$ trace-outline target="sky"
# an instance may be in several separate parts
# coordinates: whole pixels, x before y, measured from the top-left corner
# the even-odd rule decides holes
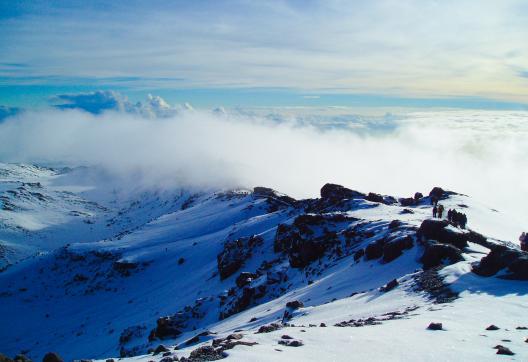
[[[384,106],[475,108],[486,109],[528,109],[528,2],[521,0],[408,0],[348,1],[331,0],[253,1],[244,0],[222,1],[39,1],[0,0],[0,105],[25,108],[44,106],[56,95],[111,90],[126,94],[132,101],[143,99],[148,93],[159,94],[172,103],[190,102],[197,107],[228,106],[328,106],[332,105],[377,107]]]

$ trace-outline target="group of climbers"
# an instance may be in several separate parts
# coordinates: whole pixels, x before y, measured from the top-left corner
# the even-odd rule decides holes
[[[440,204],[435,203],[433,207],[433,216],[434,218],[439,217],[437,218],[442,218],[443,213],[444,209],[444,206]]]
[[[466,214],[459,212],[454,209],[450,209],[447,213],[447,217],[448,221],[455,225],[457,227],[461,227],[459,228],[465,229],[467,222],[467,218]]]

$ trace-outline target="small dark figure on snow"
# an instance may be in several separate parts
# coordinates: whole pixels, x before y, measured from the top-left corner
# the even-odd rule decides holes
[[[459,223],[461,228],[464,229],[465,229],[467,222],[467,218],[466,214],[462,214],[464,213],[460,214],[460,218]]]
[[[437,209],[438,214],[438,218],[440,218],[441,220],[444,209],[444,206],[440,204],[438,206],[438,211]]]
[[[453,220],[453,211],[455,210],[449,209],[447,213],[447,220],[450,222],[454,221]]]
[[[433,210],[433,218],[436,218],[437,217],[437,213],[438,209],[436,205],[434,205],[432,212]]]

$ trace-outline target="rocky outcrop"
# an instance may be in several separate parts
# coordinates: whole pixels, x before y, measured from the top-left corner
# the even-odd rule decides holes
[[[222,252],[217,257],[217,262],[220,278],[224,279],[235,273],[251,255],[253,249],[263,243],[263,239],[259,236],[251,236],[228,241],[225,242]]]
[[[63,360],[57,353],[53,352],[48,352],[43,358],[43,362],[63,362]]]
[[[429,269],[441,265],[445,262],[448,264],[452,264],[464,260],[462,254],[461,250],[456,247],[452,245],[446,244],[436,243],[427,243],[425,247],[424,253],[419,261],[423,264],[424,269]]]
[[[346,188],[340,185],[328,183],[321,188],[320,193],[322,199],[328,199],[332,201],[338,201],[346,199],[361,198],[365,198],[365,194],[357,191]]]
[[[528,253],[509,248],[503,245],[495,245],[488,255],[481,259],[479,263],[473,267],[473,272],[481,276],[488,277],[494,275],[500,271],[505,270],[507,274],[504,277],[511,279],[528,280]]]
[[[468,246],[469,233],[465,232],[449,227],[449,223],[445,220],[428,219],[423,221],[417,233],[418,238],[425,241],[428,240],[433,240],[445,244],[449,244],[461,249]]]
[[[402,255],[404,250],[411,249],[414,244],[413,238],[409,235],[405,236],[398,237],[389,241],[385,242],[383,246],[383,262],[390,262]]]

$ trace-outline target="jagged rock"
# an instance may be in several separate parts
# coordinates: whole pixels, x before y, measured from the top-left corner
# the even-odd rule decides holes
[[[365,256],[366,260],[378,259],[379,258],[383,256],[384,240],[380,239],[369,244],[365,249]]]
[[[388,225],[389,230],[392,230],[397,228],[401,226],[402,224],[403,223],[399,220],[392,220]]]
[[[427,328],[429,330],[443,330],[443,326],[442,323],[439,323],[431,322]]]
[[[162,317],[157,320],[157,325],[155,329],[155,336],[160,339],[173,338],[177,337],[181,334],[184,327],[183,319],[168,316],[166,317]]]
[[[370,192],[365,198],[367,200],[372,202],[383,203],[384,203],[384,200],[382,195]]]
[[[398,281],[395,279],[393,279],[384,286],[380,288],[380,291],[383,292],[387,292],[395,288],[399,285]]]
[[[43,362],[64,362],[63,360],[57,353],[53,352],[47,352],[43,358]]]
[[[294,338],[288,335],[283,335],[282,334],[281,339],[292,339]]]
[[[493,325],[488,326],[486,329],[486,330],[491,331],[495,331],[501,329],[495,325],[491,324]]]
[[[403,254],[403,250],[409,249],[413,247],[414,243],[413,238],[409,236],[400,237],[386,242],[383,247],[383,262],[390,262],[394,260]]]
[[[251,256],[252,249],[264,242],[261,236],[251,236],[225,242],[222,252],[217,257],[217,263],[219,272],[221,279],[225,279],[235,273],[243,264],[245,260]]]
[[[290,347],[298,347],[303,346],[303,342],[301,340],[289,339],[282,339],[277,342],[281,345],[282,345]]]
[[[227,309],[221,312],[219,318],[222,320],[230,316],[245,310],[250,306],[255,295],[255,289],[248,287],[244,287],[240,296],[236,298],[234,302],[229,309]]]
[[[428,219],[423,221],[417,233],[420,238],[427,240],[435,240],[441,243],[450,244],[460,249],[467,247],[468,245],[469,234],[465,232],[459,231],[448,227],[449,223],[445,220]]]
[[[361,249],[357,250],[354,254],[354,260],[357,261],[362,257],[365,255],[365,251],[364,249]]]
[[[117,261],[113,263],[113,269],[115,270],[123,276],[129,276],[131,275],[131,271],[137,268],[138,264],[133,262],[123,261]]]
[[[237,277],[236,281],[236,285],[240,288],[241,288],[251,283],[251,281],[258,277],[258,275],[253,273],[247,272],[243,272]]]
[[[410,209],[404,208],[406,209],[404,209],[399,213],[402,214],[414,214],[414,211]]]
[[[498,345],[493,348],[498,350],[497,351],[496,354],[503,355],[515,355],[515,353],[510,350],[510,349],[506,347],[501,345]]]
[[[357,191],[346,188],[340,185],[327,183],[320,189],[321,198],[326,199],[333,201],[339,201],[345,199],[361,198],[365,198],[365,194],[361,193]]]
[[[190,353],[189,360],[193,362],[204,361],[212,361],[219,360],[225,358],[223,352],[217,350],[211,346],[203,346],[194,350]]]
[[[488,255],[481,259],[481,261],[477,265],[473,267],[473,272],[482,276],[490,276],[494,275],[499,271],[505,268],[512,274],[507,276],[511,279],[528,280],[528,253],[523,252],[515,249],[511,249],[503,245],[495,245]]]
[[[282,328],[282,326],[276,323],[272,323],[272,324],[261,326],[256,333],[258,334],[261,333],[269,333],[278,330]]]
[[[304,305],[301,301],[295,300],[294,301],[290,301],[286,303],[286,307],[289,308],[296,310],[295,309],[303,308],[304,306]]]
[[[132,327],[128,327],[122,331],[119,339],[119,343],[121,344],[125,344],[132,340],[132,339],[142,337],[146,327],[142,326],[130,326]]]
[[[423,198],[423,194],[419,192],[416,192],[414,196],[414,198],[417,202],[418,201]]]
[[[403,207],[414,206],[416,205],[416,200],[413,198],[402,198],[398,199],[398,201]]]
[[[434,198],[437,200],[443,199],[445,192],[441,187],[435,187],[430,191],[429,196],[429,197]]]
[[[153,353],[156,354],[163,353],[161,352],[166,352],[170,351],[167,347],[162,344],[159,345],[155,348]]]
[[[324,323],[320,323],[319,327],[326,327],[326,324]]]
[[[451,264],[464,260],[462,256],[461,250],[452,245],[447,244],[433,243],[428,243],[425,248],[424,253],[420,260],[423,265],[424,269],[429,269],[441,265],[444,261],[448,261],[450,265]]]

